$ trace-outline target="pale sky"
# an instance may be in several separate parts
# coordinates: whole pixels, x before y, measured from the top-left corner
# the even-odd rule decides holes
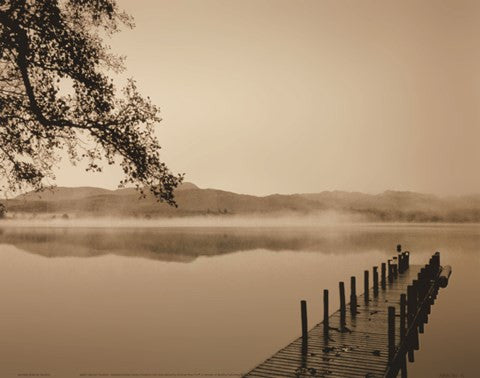
[[[111,44],[114,51],[127,56],[128,75],[137,79],[141,91],[161,107],[163,120],[157,130],[163,150],[163,158],[173,171],[186,173],[186,179],[200,186],[260,195],[275,193],[317,192],[325,190],[341,190],[377,193],[388,189],[427,192],[443,195],[480,192],[480,11],[480,1],[435,1],[249,0],[121,0],[120,6],[135,17],[136,28],[116,34]],[[102,174],[84,174],[81,169],[63,163],[57,175],[57,184],[71,186],[87,185],[114,188],[121,177],[119,169],[108,169]]]

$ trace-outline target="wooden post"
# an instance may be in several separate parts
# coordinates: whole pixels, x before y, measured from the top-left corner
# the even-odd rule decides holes
[[[405,340],[406,330],[406,309],[407,301],[406,294],[401,294],[400,297],[400,333],[399,331],[400,337],[400,342],[402,342]]]
[[[381,283],[382,289],[385,289],[386,287],[386,265],[387,264],[383,263],[381,265]]]
[[[307,311],[307,302],[304,300],[302,300],[301,303],[301,320],[302,334],[302,338],[305,342],[308,338],[308,330]]]
[[[303,369],[307,369],[308,353],[308,340],[306,339],[302,339],[301,352],[301,366]]]
[[[301,300],[301,310],[302,332],[301,355],[301,365],[302,369],[307,367],[308,352],[308,334],[307,311],[307,305],[305,300]]]
[[[389,283],[393,283],[393,271],[392,266],[390,258],[387,262],[388,270],[388,281]]]
[[[374,267],[373,268],[373,286],[374,296],[377,297],[378,295],[379,282],[378,271],[378,267],[376,266]]]
[[[406,294],[400,294],[400,333],[399,331],[400,338],[400,345],[404,345],[405,340],[406,336],[406,304],[407,300],[406,298]],[[406,350],[404,349],[400,351],[401,355],[401,378],[407,378],[406,354],[405,356]]]
[[[429,308],[428,307],[428,297],[427,299],[429,289],[430,277],[429,269],[427,266],[424,271],[424,275],[423,280],[424,278],[423,285],[423,290],[422,301],[425,305],[423,308],[423,322],[425,325],[428,321]]]
[[[407,378],[407,359],[405,354],[404,354],[401,359],[401,378]]]
[[[423,301],[424,305],[424,312],[423,310],[424,315],[423,320],[424,324],[428,324],[428,317],[430,313],[430,304],[429,293],[430,285],[432,277],[432,272],[431,268],[432,268],[431,264],[425,268],[424,287]]]
[[[409,269],[409,261],[410,253],[411,252],[405,251],[405,268],[406,270]]]
[[[414,288],[411,284],[407,288],[407,319],[408,329],[411,331],[408,335],[407,343],[408,353],[408,358],[409,362],[414,362],[414,345],[412,327],[413,329],[414,313],[414,304],[413,300],[414,296]]]
[[[323,292],[324,315],[323,324],[324,334],[327,338],[328,337],[329,327],[329,299],[328,290],[325,289]]]
[[[339,282],[340,302],[340,330],[343,331],[346,324],[346,308],[345,291],[344,282]]]
[[[395,353],[395,307],[389,305],[388,310],[388,358],[389,364],[392,364],[393,362],[394,357]]]
[[[435,265],[434,263],[435,268],[434,272],[437,276],[440,270],[440,252],[437,251],[434,255],[435,259]]]
[[[398,273],[402,273],[402,256],[401,251],[402,253],[402,248],[400,244],[398,244],[396,249],[398,257],[397,259],[398,269]]]
[[[427,266],[427,278],[428,280],[432,280],[434,278],[433,271],[433,265],[434,257],[432,256],[429,261],[428,265]]]
[[[396,273],[397,270],[396,269],[398,266],[398,258],[397,256],[393,256],[392,261],[392,270],[394,277],[395,280],[397,278]]]
[[[370,271],[366,270],[364,272],[364,300],[366,304],[368,303],[369,299],[369,272]]]
[[[418,303],[418,289],[419,285],[417,280],[413,280],[412,283],[413,289],[414,287],[413,293],[413,297],[412,297],[414,312],[412,313],[414,317],[418,310],[419,301]],[[414,322],[413,334],[413,338],[414,346],[415,350],[419,350],[419,346],[418,327],[418,317],[416,322]]]
[[[351,278],[351,288],[350,303],[351,315],[354,317],[356,314],[357,310],[357,306],[356,287],[356,279],[353,275]]]
[[[418,302],[418,306],[420,311],[419,316],[419,333],[424,333],[424,318],[425,314],[424,313],[424,309],[421,307],[426,294],[425,268],[422,268],[419,273],[418,276],[418,296],[417,294]]]

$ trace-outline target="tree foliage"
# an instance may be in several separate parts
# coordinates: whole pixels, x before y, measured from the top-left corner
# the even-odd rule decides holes
[[[5,217],[7,213],[7,210],[4,204],[0,203],[0,219],[6,218]]]
[[[158,199],[174,204],[173,191],[182,180],[182,175],[173,175],[160,158],[158,141],[154,134],[154,127],[160,120],[158,107],[140,94],[134,81],[130,80],[122,90],[118,90],[107,73],[122,71],[123,59],[112,54],[103,39],[123,27],[133,27],[132,19],[118,8],[115,0],[0,0],[0,173],[7,182],[3,189],[14,190],[30,187],[40,189],[51,184],[55,178],[52,171],[60,158],[62,149],[66,150],[73,165],[80,160],[88,160],[88,170],[101,171],[102,163],[114,164],[118,161],[125,173],[120,185],[133,184],[140,189],[149,188]],[[65,83],[70,83],[71,91],[65,91]]]

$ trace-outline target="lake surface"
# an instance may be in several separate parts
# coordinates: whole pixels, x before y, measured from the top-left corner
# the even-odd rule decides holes
[[[360,280],[364,270],[385,261],[395,253],[396,244],[400,243],[411,252],[411,264],[424,264],[434,251],[440,251],[442,264],[452,264],[453,272],[448,288],[441,290],[415,356],[416,362],[409,365],[410,377],[477,377],[480,333],[480,225],[358,225],[309,228],[43,228],[0,227],[0,377],[14,377],[30,374],[47,374],[58,377],[103,376],[171,376],[175,374],[232,375],[246,372],[300,335],[299,300],[307,299],[310,325],[319,322],[322,315],[322,290],[331,289],[332,313],[338,306],[338,282],[355,274]]]

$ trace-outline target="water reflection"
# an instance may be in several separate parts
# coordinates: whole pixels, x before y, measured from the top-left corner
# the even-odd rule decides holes
[[[455,276],[439,297],[422,340],[422,348],[408,372],[411,377],[435,377],[452,371],[475,377],[477,363],[480,308],[471,298],[478,297],[478,285],[480,230],[479,226],[385,226],[360,225],[339,227],[255,229],[251,228],[136,228],[0,228],[0,335],[0,377],[8,377],[29,373],[47,373],[60,377],[77,377],[82,373],[162,373],[209,374],[246,372],[298,337],[300,332],[299,300],[308,300],[308,318],[311,326],[319,322],[322,312],[321,289],[338,293],[338,280],[344,280],[386,260],[393,254],[398,243],[412,250],[412,263],[425,263],[436,248],[442,252],[442,263],[455,266]],[[339,307],[338,294],[330,297],[332,311]],[[57,258],[69,256],[90,258]]]
[[[373,249],[382,251],[386,254],[391,254],[395,245],[400,242],[404,243],[407,247],[414,244],[417,250],[424,248],[431,244],[432,235],[439,240],[439,244],[445,247],[454,246],[459,239],[464,245],[466,232],[471,236],[477,229],[473,227],[452,228],[447,237],[438,226],[424,227],[420,230],[409,226],[387,227],[360,225],[357,226],[306,228],[141,228],[24,228],[8,227],[0,228],[0,244],[9,244],[25,251],[46,257],[92,257],[110,254],[122,256],[141,257],[156,260],[178,262],[191,262],[200,256],[211,256],[261,249],[273,251],[311,251],[325,253],[367,253]],[[385,246],[392,246],[392,250],[388,250]],[[470,239],[473,244],[477,239]]]

